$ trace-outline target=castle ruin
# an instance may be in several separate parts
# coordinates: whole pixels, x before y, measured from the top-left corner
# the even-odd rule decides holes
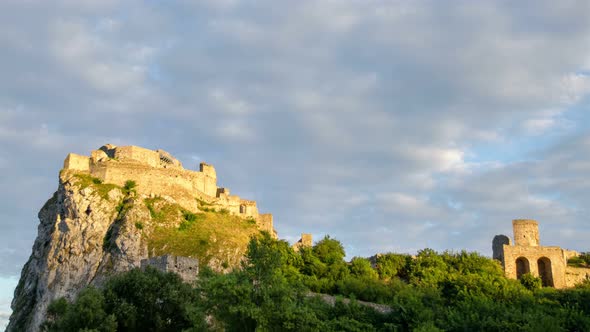
[[[523,219],[513,220],[514,245],[508,236],[502,235],[496,235],[492,242],[493,258],[501,262],[507,278],[520,279],[524,274],[529,273],[542,280],[542,285],[547,287],[562,288],[572,287],[590,276],[590,269],[567,266],[568,259],[579,255],[576,251],[568,250],[555,246],[540,246],[538,224],[535,220]]]
[[[302,248],[311,247],[313,246],[312,235],[307,233],[302,233],[300,239],[291,247],[297,252]]]
[[[92,152],[90,157],[71,153],[64,160],[64,170],[87,174],[99,179],[104,183],[108,183],[123,186],[130,180],[136,183],[135,189],[138,193],[153,197],[158,196],[169,196],[185,208],[192,211],[200,211],[198,201],[204,202],[210,209],[226,210],[231,214],[245,218],[255,220],[260,229],[276,236],[273,226],[273,214],[260,214],[255,201],[243,199],[235,195],[231,195],[229,189],[217,187],[217,176],[214,166],[201,162],[198,171],[184,169],[181,162],[164,150],[151,150],[136,146],[116,146],[108,144]]]
[[[189,283],[195,281],[198,275],[198,260],[193,258],[168,255],[153,257],[141,260],[140,266],[142,270],[145,270],[147,266],[151,266],[160,271],[165,272],[172,272],[178,274],[182,280]]]

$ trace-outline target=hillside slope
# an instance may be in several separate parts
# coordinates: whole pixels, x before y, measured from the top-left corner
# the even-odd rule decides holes
[[[63,170],[60,174],[58,189],[42,208],[39,213],[40,222],[32,253],[21,274],[12,305],[13,311],[7,331],[38,331],[49,303],[59,297],[74,298],[80,289],[90,284],[100,285],[109,275],[139,266],[141,259],[166,254],[193,257],[219,271],[228,269],[239,264],[246,249],[248,238],[260,231],[255,221],[234,216],[224,210],[215,210],[202,201],[198,202],[199,211],[191,211],[182,207],[172,197],[139,194],[133,189],[136,184],[131,181],[123,187],[106,183],[87,174],[70,170]]]

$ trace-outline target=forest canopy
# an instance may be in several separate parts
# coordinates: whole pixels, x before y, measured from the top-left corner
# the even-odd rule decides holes
[[[312,246],[295,252],[286,241],[275,239],[265,233],[250,240],[246,257],[241,268],[226,274],[218,274],[204,267],[194,285],[183,283],[179,276],[149,268],[144,271],[137,269],[114,276],[101,288],[88,287],[72,302],[60,298],[50,305],[47,319],[41,329],[48,331],[344,331],[590,331],[590,286],[583,284],[573,289],[559,290],[542,287],[539,279],[529,275],[519,280],[506,279],[498,262],[475,253],[465,252],[439,252],[429,249],[420,250],[416,256],[392,253],[375,256],[372,261],[357,256],[347,263],[343,245],[337,240],[327,236]],[[391,310],[378,310],[363,301],[380,304]],[[335,301],[331,302],[319,294],[335,295]]]

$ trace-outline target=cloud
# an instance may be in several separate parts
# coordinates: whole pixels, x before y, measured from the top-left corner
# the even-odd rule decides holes
[[[8,1],[0,3],[0,141],[0,167],[11,175],[0,179],[1,242],[0,275],[16,275],[26,259],[35,236],[37,210],[52,193],[61,164],[68,151],[85,154],[107,142],[166,149],[183,160],[186,167],[195,167],[194,155],[216,165],[220,184],[231,188],[234,193],[257,200],[261,211],[273,212],[279,234],[292,239],[307,231],[318,237],[328,232],[344,242],[350,255],[368,255],[387,250],[410,252],[429,246],[436,249],[463,248],[489,253],[491,237],[499,232],[510,233],[510,220],[516,217],[535,217],[541,221],[543,242],[582,248],[588,231],[584,218],[589,188],[588,130],[584,106],[590,92],[587,73],[590,48],[590,4],[575,2],[495,3],[461,2],[454,6],[434,1],[419,2],[345,1],[229,1],[176,1],[168,2],[62,1],[55,3]]]

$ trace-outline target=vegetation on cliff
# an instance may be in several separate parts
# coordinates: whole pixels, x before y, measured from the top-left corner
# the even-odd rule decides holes
[[[204,201],[197,199],[198,205],[201,211],[196,213],[187,210],[172,200],[157,196],[146,198],[139,198],[135,190],[137,183],[133,180],[126,181],[123,187],[112,184],[104,183],[99,179],[83,173],[74,173],[73,176],[80,190],[91,187],[93,193],[105,200],[111,200],[109,193],[114,190],[120,191],[123,196],[115,196],[120,200],[116,208],[116,216],[103,241],[105,250],[116,250],[113,235],[118,232],[125,232],[126,227],[134,227],[140,231],[142,239],[147,245],[149,256],[157,256],[167,254],[197,258],[204,265],[210,264],[217,270],[227,269],[238,266],[245,252],[250,237],[260,232],[253,219],[241,218],[230,214],[224,209],[216,209]],[[130,218],[134,222],[125,226],[125,219],[132,214],[131,209],[145,209],[149,212],[149,217],[142,219],[135,216]]]
[[[159,197],[145,199],[145,204],[150,213],[151,221],[148,226],[142,225],[143,233],[147,240],[150,256],[157,256],[167,254],[179,256],[194,257],[199,259],[200,264],[216,266],[223,269],[233,266],[238,266],[241,259],[245,253],[250,238],[259,233],[258,227],[252,221],[238,217],[222,211],[209,210],[205,212],[194,213],[184,209],[179,205]]]
[[[438,253],[429,249],[422,250],[413,258],[406,255],[390,254],[377,257],[375,269],[367,259],[355,258],[349,263],[345,262],[343,246],[336,240],[328,237],[296,254],[285,241],[275,240],[266,234],[250,240],[246,258],[241,267],[227,274],[219,274],[204,268],[194,287],[182,285],[177,277],[149,269],[145,272],[134,270],[111,279],[103,290],[87,289],[73,304],[63,300],[55,301],[45,327],[49,331],[77,331],[84,328],[102,331],[192,331],[217,330],[240,331],[494,331],[590,331],[590,287],[582,285],[577,289],[559,290],[548,288],[526,287],[518,281],[505,278],[497,262],[473,253]],[[310,290],[386,304],[392,311],[380,312],[355,300],[348,303],[338,300],[333,305],[313,295]]]

